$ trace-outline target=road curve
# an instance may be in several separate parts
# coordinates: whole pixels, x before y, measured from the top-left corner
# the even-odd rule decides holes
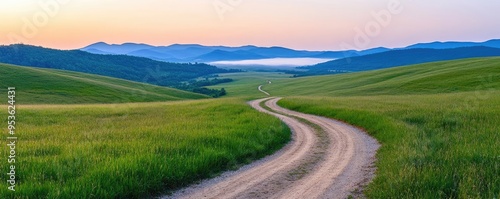
[[[350,195],[359,196],[361,190],[373,178],[375,167],[373,166],[375,159],[375,153],[379,146],[378,142],[357,128],[344,123],[326,118],[292,111],[278,106],[277,102],[282,98],[267,98],[248,102],[251,106],[257,110],[277,117],[292,129],[292,141],[277,153],[255,162],[236,171],[227,172],[218,177],[184,189],[164,198],[191,198],[195,199],[208,198],[222,199],[227,198],[281,198],[285,199],[300,198],[346,198]],[[262,102],[267,108],[261,107]]]
[[[259,85],[258,88],[259,91],[267,95],[268,96],[270,96],[270,94],[262,89],[262,86],[264,85]]]

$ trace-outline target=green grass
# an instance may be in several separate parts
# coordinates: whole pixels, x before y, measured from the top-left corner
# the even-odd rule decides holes
[[[277,73],[241,73],[223,75],[236,81],[211,88],[226,88],[229,97],[194,101],[114,104],[124,102],[142,102],[206,98],[204,96],[176,90],[87,74],[4,65],[0,65],[0,93],[6,93],[6,86],[17,86],[17,120],[19,141],[17,170],[19,182],[15,196],[23,198],[142,198],[173,190],[204,178],[212,177],[223,170],[232,169],[275,151],[290,139],[289,130],[277,119],[250,109],[245,100],[266,97],[256,89],[262,83],[265,90],[276,96],[286,96],[279,104],[294,110],[336,118],[364,128],[383,144],[377,155],[377,176],[365,192],[369,198],[498,198],[500,194],[500,123],[500,58],[483,58],[433,63],[368,72],[315,77],[293,78]],[[15,197],[5,188],[0,190],[0,198]],[[49,104],[72,104],[76,103],[106,103],[91,105],[44,105]],[[0,161],[0,168],[8,168],[7,161]],[[6,119],[6,112],[0,112],[2,124]],[[2,157],[7,157],[7,151],[2,149]],[[5,181],[7,176],[3,174],[0,180]],[[265,84],[270,79],[273,84]]]
[[[500,88],[500,82],[498,77],[500,73],[500,57],[493,57],[491,58],[469,59],[457,61],[448,61],[401,67],[365,72],[335,75],[279,79],[275,81],[270,85],[265,85],[263,89],[274,95],[281,96],[359,96],[417,94],[450,93],[454,92],[482,90],[490,88]]]
[[[289,129],[276,118],[254,111],[242,99],[230,99],[152,103],[92,105],[19,105],[17,124],[19,141],[18,145],[17,172],[18,185],[15,193],[8,191],[6,187],[0,189],[0,195],[4,198],[14,197],[21,198],[142,198],[170,191],[201,179],[211,177],[224,170],[231,169],[271,153],[284,145],[290,138]],[[0,162],[3,173],[8,167],[6,159]],[[7,157],[8,150],[2,150],[2,157]],[[8,175],[2,175],[1,179],[4,183]],[[6,118],[6,111],[0,114],[1,118]]]
[[[472,106],[465,99],[475,92],[452,94],[405,96],[338,97],[334,98],[330,97],[319,98],[315,97],[292,97],[280,101],[280,105],[298,111],[325,116],[342,120],[365,129],[382,143],[382,147],[379,151],[377,164],[378,170],[376,178],[370,185],[366,194],[372,198],[498,198],[500,191],[500,133],[500,92],[496,91],[488,94],[488,99],[477,99]]]
[[[291,96],[279,102],[282,106],[299,111],[339,119],[363,128],[380,141],[382,146],[377,155],[377,175],[366,191],[368,198],[499,198],[500,192],[500,58],[484,58],[434,63],[376,71],[330,76],[301,78],[296,80],[280,80],[264,88],[272,94]]]
[[[17,97],[18,104],[75,104],[116,103],[139,102],[170,101],[188,99],[197,99],[208,98],[208,96],[192,93],[175,89],[134,82],[119,79],[81,73],[66,71],[17,66],[4,64],[0,64],[0,93],[7,93],[7,87],[16,87]],[[6,104],[6,100],[1,100],[0,104]]]
[[[266,97],[266,95],[256,89],[258,86],[268,84],[267,80],[271,80],[273,82],[282,79],[289,79],[290,75],[280,73],[272,72],[243,72],[245,73],[240,73],[220,74],[221,78],[230,78],[234,80],[233,82],[208,87],[217,89],[224,88],[227,90],[227,97],[241,97],[247,99],[254,99]]]

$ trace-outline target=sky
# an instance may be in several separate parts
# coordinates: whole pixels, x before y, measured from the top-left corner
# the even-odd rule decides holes
[[[382,46],[389,47],[402,47],[416,43],[438,41],[485,41],[491,39],[500,38],[500,1],[496,0],[433,0],[267,0],[0,0],[0,44],[22,43],[61,49],[74,49],[83,47],[96,42],[119,44],[129,42],[155,45],[190,44],[239,46],[246,45],[269,46],[282,46],[296,49],[317,50],[365,49]]]

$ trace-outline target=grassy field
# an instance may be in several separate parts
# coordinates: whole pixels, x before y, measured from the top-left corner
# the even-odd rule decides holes
[[[210,99],[206,96],[173,89],[100,76],[56,70],[51,70],[0,64],[0,93],[4,93],[5,98],[0,105],[5,112],[0,112],[1,122],[7,124],[7,87],[16,87],[16,118],[18,142],[16,163],[17,183],[16,192],[11,192],[6,188],[0,190],[0,198],[93,198],[143,198],[171,191],[201,179],[212,177],[222,171],[235,168],[277,150],[290,139],[290,130],[277,119],[254,110],[247,105],[245,100],[237,98],[229,98],[218,100]],[[10,165],[6,160],[0,162],[0,168],[7,173]],[[8,156],[9,150],[1,150],[3,158]],[[6,125],[1,132],[8,136]],[[2,175],[1,180],[5,182],[9,176]],[[178,101],[184,100],[179,102],[154,102],[157,101]],[[184,101],[187,99],[202,99],[195,101]],[[127,102],[149,102],[147,103],[125,103]]]
[[[168,101],[188,99],[197,99],[208,98],[208,96],[187,92],[175,89],[134,82],[113,78],[82,73],[56,70],[17,66],[4,64],[0,64],[0,93],[7,93],[6,87],[17,87],[17,101],[21,104],[51,104],[114,103],[141,102]],[[6,104],[6,100],[0,100],[0,104]]]
[[[494,57],[492,58],[468,59],[457,61],[453,61],[439,62],[381,70],[346,74],[297,78],[288,78],[278,79],[270,85],[265,85],[263,89],[274,95],[279,96],[360,96],[389,95],[449,93],[467,91],[484,90],[490,88],[500,88],[500,83],[499,79],[500,71],[500,57]]]
[[[500,191],[500,133],[500,92],[490,92],[487,99],[478,99],[471,104],[463,99],[474,95],[474,91],[465,93],[406,96],[337,97],[327,97],[323,98],[311,97],[295,97],[287,98],[280,102],[282,106],[298,111],[325,116],[342,120],[365,129],[382,143],[382,147],[378,153],[378,171],[374,182],[370,184],[367,194],[370,198],[498,198]]]
[[[377,174],[374,182],[370,184],[366,193],[369,198],[499,198],[500,191],[500,58],[485,58],[435,63],[360,73],[329,76],[301,78],[296,80],[279,80],[265,88],[269,93],[290,96],[279,102],[282,106],[299,111],[339,119],[364,128],[382,143],[382,148],[378,151]]]
[[[251,108],[241,99],[198,100],[198,101],[127,104],[87,105],[19,105],[17,125],[18,138],[17,159],[17,172],[18,185],[15,193],[4,188],[0,189],[1,198],[106,198],[142,198],[178,188],[201,179],[211,177],[224,170],[231,169],[277,150],[290,139],[289,129],[276,118],[257,112]],[[7,160],[0,162],[1,171],[7,174]],[[8,150],[2,150],[2,157],[8,157]],[[7,118],[7,111],[0,113],[1,118]],[[1,181],[6,182],[8,175],[1,175]]]
[[[281,73],[271,72],[247,72],[243,73],[239,73],[221,74],[221,78],[230,78],[234,80],[233,82],[208,87],[217,89],[224,88],[227,90],[227,97],[241,97],[247,99],[253,99],[266,97],[266,95],[256,89],[259,85],[263,85],[268,83],[267,81],[269,80],[273,82],[277,80],[290,79],[290,75]]]
[[[236,81],[212,87],[226,89],[229,95],[225,98],[175,102],[149,102],[206,98],[206,96],[165,88],[98,76],[60,71],[0,65],[0,93],[5,93],[5,99],[0,104],[7,102],[6,86],[17,86],[17,119],[19,141],[17,170],[19,182],[15,195],[19,198],[71,198],[76,195],[85,198],[142,198],[175,189],[259,158],[279,148],[290,139],[289,130],[277,119],[252,110],[244,101],[266,96],[257,90],[258,85],[264,84],[264,89],[273,95],[286,97],[279,104],[294,110],[336,118],[364,128],[382,143],[377,162],[378,169],[376,178],[369,186],[366,193],[370,198],[498,198],[500,194],[500,123],[500,58],[484,58],[434,63],[359,73],[313,77],[294,78],[278,73],[240,73],[223,75]],[[0,198],[15,197],[6,189],[0,189]],[[1,120],[6,124],[7,114],[0,111]],[[8,168],[7,161],[0,161],[0,168]],[[2,149],[2,157],[7,157],[8,151]],[[5,182],[7,174],[0,178]],[[124,102],[145,102],[116,104]],[[270,79],[273,84],[265,84]]]

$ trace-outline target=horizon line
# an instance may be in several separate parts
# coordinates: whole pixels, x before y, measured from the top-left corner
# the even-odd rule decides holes
[[[414,45],[420,44],[443,43],[450,43],[454,42],[463,43],[467,42],[476,43],[483,43],[498,40],[500,40],[500,38],[492,38],[492,39],[476,41],[467,40],[463,41],[453,40],[445,40],[447,41],[440,40],[421,42],[410,44],[405,46],[393,47],[381,46],[363,49],[334,50],[319,50],[303,49],[299,49],[283,46],[275,46],[277,45],[269,46],[261,46],[252,44],[240,45],[211,45],[199,43],[174,43],[166,45],[161,45],[151,44],[139,42],[110,43],[103,41],[94,42],[80,48],[71,48],[65,49],[33,44],[20,43],[4,44],[0,44],[0,45],[4,46],[15,45],[28,45],[41,47],[60,50],[80,50],[89,46],[101,43],[108,45],[113,45],[118,46],[128,44],[142,45],[146,45],[154,47],[168,47],[176,45],[195,45],[207,47],[227,47],[231,48],[248,47],[273,48],[284,48],[299,51],[317,51],[322,52],[333,51],[337,51],[337,52],[354,50],[355,51],[362,51],[380,48],[395,49],[405,48]]]

